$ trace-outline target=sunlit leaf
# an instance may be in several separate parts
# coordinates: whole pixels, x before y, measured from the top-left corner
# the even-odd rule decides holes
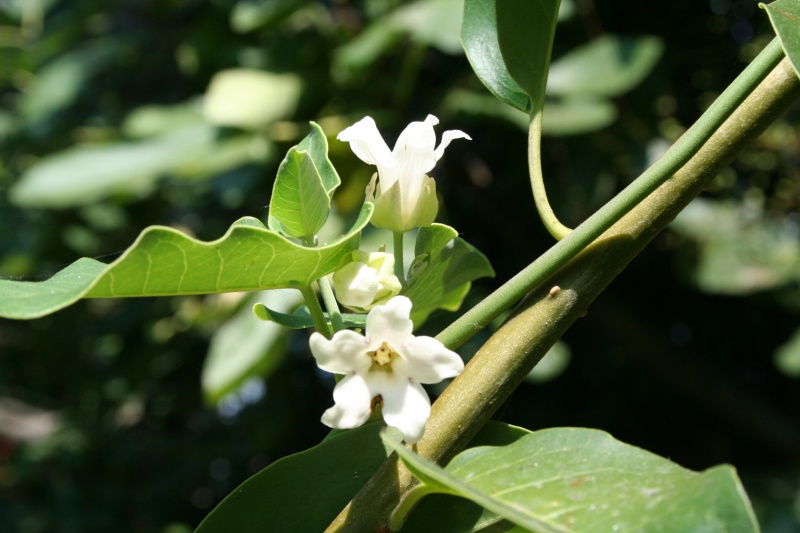
[[[336,170],[328,158],[328,144],[327,139],[322,129],[317,123],[310,122],[311,131],[296,147],[298,151],[303,151],[308,152],[319,174],[327,194],[332,195],[333,191],[342,183]]]
[[[460,495],[527,529],[539,532],[620,532],[703,531],[756,532],[759,527],[733,467],[719,466],[700,473],[692,472],[653,454],[617,441],[603,431],[575,428],[555,428],[532,433],[507,446],[470,448],[455,457],[444,469],[421,458],[403,446],[400,441],[384,435],[384,439],[401,457],[411,471],[427,485],[424,490]]]
[[[629,91],[635,87],[650,73],[660,57],[663,49],[662,41],[655,37],[630,38],[606,34],[586,44],[572,50],[551,64],[547,85],[547,94],[556,96],[567,95],[581,96],[592,95],[606,97],[614,97]]]
[[[269,225],[271,229],[302,240],[312,244],[314,237],[324,224],[330,211],[330,198],[309,153],[291,148],[279,168],[270,200]]]
[[[61,208],[91,204],[112,195],[139,197],[146,195],[152,190],[158,177],[211,151],[214,146],[215,129],[208,125],[200,123],[171,130],[145,141],[91,146],[76,146],[44,158],[30,168],[9,191],[9,199],[18,206],[31,207]]]
[[[299,287],[309,285],[315,280],[336,270],[359,244],[360,233],[372,214],[372,204],[365,204],[356,223],[349,233],[329,245],[313,248],[301,246],[265,228],[257,219],[246,217],[234,223],[225,235],[216,241],[205,242],[194,239],[172,228],[156,226],[144,230],[134,244],[115,261],[108,265],[92,259],[82,258],[44,282],[0,280],[0,317],[30,319],[49,314],[85,297],[90,298],[181,295]]]
[[[556,100],[546,100],[544,108],[542,130],[543,134],[555,136],[575,135],[599,130],[613,123],[617,116],[616,107],[609,100],[588,98],[564,98]]]
[[[696,242],[696,249],[692,250],[695,264],[692,274],[695,282],[703,291],[725,294],[747,294],[774,288],[800,280],[800,242],[797,238],[797,225],[791,219],[775,220],[766,217],[762,212],[734,204],[696,199],[680,213],[671,226],[674,230]]]
[[[209,122],[216,125],[258,130],[276,120],[289,117],[293,114],[299,100],[302,86],[300,78],[294,74],[277,74],[263,71],[243,69],[232,69],[218,72],[211,81],[204,100],[204,115]]]
[[[525,112],[530,111],[530,98],[509,73],[502,56],[498,40],[497,21],[495,6],[495,0],[465,0],[464,13],[461,36],[466,55],[473,69],[481,81],[497,98],[511,106]]]
[[[249,303],[257,299],[265,301],[272,307],[281,311],[290,312],[303,301],[298,291],[281,291],[265,291],[253,294],[244,304],[241,309],[216,330],[212,336],[201,377],[201,383],[204,397],[208,403],[214,404],[227,394],[237,389],[246,381],[255,376],[268,377],[284,358],[288,347],[285,343],[286,329],[275,323],[264,323],[253,315]]]
[[[338,78],[346,79],[354,73],[368,68],[390,51],[397,41],[407,35],[417,43],[434,47],[445,53],[456,54],[461,52],[459,33],[461,26],[460,14],[463,9],[464,0],[421,0],[400,6],[388,14],[375,20],[356,37],[337,49],[333,57],[333,71]]]
[[[787,56],[790,60],[796,72],[800,76],[800,6],[796,0],[777,0],[768,4],[759,3],[759,6],[767,11],[769,18],[776,33]]]
[[[487,258],[471,245],[458,237],[454,229],[442,224],[434,224],[419,230],[415,248],[415,255],[417,259],[411,269],[408,289],[404,294],[412,300],[413,304],[411,317],[416,326],[420,325],[432,311],[442,307],[452,310],[459,306],[465,294],[465,285],[479,278],[494,276],[494,272]]]
[[[176,105],[147,105],[136,108],[127,115],[122,126],[122,133],[129,138],[145,138],[167,132],[174,129],[203,122],[202,105],[196,98]]]
[[[459,34],[462,24],[461,15],[464,8],[464,0],[421,0],[403,6],[395,11],[390,18],[390,24],[409,33],[414,41],[435,47],[444,53],[457,54],[462,52],[461,42]]]

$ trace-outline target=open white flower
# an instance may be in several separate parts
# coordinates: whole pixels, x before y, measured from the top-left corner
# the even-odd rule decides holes
[[[435,219],[438,210],[435,183],[426,173],[432,170],[452,140],[460,138],[471,139],[466,133],[458,130],[450,130],[443,133],[441,142],[437,148],[433,126],[439,122],[435,116],[429,114],[424,122],[411,122],[400,135],[392,151],[387,146],[371,117],[367,117],[342,131],[337,137],[341,141],[349,142],[352,150],[362,161],[377,166],[379,182],[376,187],[375,176],[367,190],[367,200],[375,203],[375,211],[371,220],[374,225],[398,232],[404,232],[416,227],[430,226]]]
[[[332,277],[333,287],[338,301],[343,305],[358,312],[367,312],[375,306],[384,303],[401,291],[402,287],[400,282],[394,274],[394,256],[383,252],[373,252],[353,251],[352,256],[354,261],[349,263],[334,273]]]
[[[322,422],[332,428],[347,429],[357,427],[367,421],[374,406],[381,403],[383,417],[387,424],[400,430],[406,442],[415,444],[420,438],[430,414],[430,400],[420,384],[438,383],[444,379],[458,375],[463,370],[464,364],[460,357],[434,338],[412,335],[413,324],[410,319],[411,301],[405,296],[396,296],[383,305],[374,307],[367,316],[365,337],[351,330],[338,331],[330,340],[315,331],[310,338],[310,347],[319,367],[325,371],[346,375],[335,387],[333,393],[335,405],[323,413]]]

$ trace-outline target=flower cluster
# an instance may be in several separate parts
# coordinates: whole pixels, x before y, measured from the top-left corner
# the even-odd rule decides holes
[[[322,422],[333,428],[347,429],[357,427],[366,422],[375,406],[381,404],[383,417],[387,424],[400,430],[406,442],[415,444],[422,436],[431,408],[429,398],[420,384],[432,384],[457,375],[463,370],[464,364],[460,357],[434,338],[412,335],[413,324],[410,319],[411,301],[405,296],[396,296],[384,304],[373,308],[367,315],[365,335],[349,330],[338,331],[331,340],[316,332],[310,338],[311,351],[321,369],[346,376],[335,387],[333,393],[335,405],[323,413]]]

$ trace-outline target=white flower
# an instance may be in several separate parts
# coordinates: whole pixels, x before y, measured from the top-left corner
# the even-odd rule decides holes
[[[354,261],[349,263],[334,273],[332,277],[333,287],[335,291],[337,300],[343,305],[358,312],[366,312],[375,306],[384,303],[392,297],[400,293],[402,287],[400,282],[394,274],[394,257],[384,252],[377,252],[369,253],[355,250],[352,255]]]
[[[444,379],[458,375],[465,367],[459,356],[431,337],[416,337],[412,335],[413,324],[410,319],[411,301],[405,296],[396,296],[383,305],[374,307],[367,316],[365,337],[351,330],[339,331],[329,340],[319,333],[313,333],[310,339],[311,351],[321,369],[346,376],[335,386],[333,393],[335,405],[323,413],[322,422],[332,428],[348,429],[360,426],[368,419],[375,404],[382,404],[383,417],[387,424],[400,430],[406,442],[415,443],[420,439],[430,413],[430,400],[420,384],[437,383]]]
[[[350,143],[351,149],[364,162],[377,166],[379,182],[376,188],[374,177],[367,190],[367,200],[375,202],[375,211],[372,218],[372,224],[398,232],[404,232],[416,227],[430,226],[435,219],[438,209],[438,201],[436,197],[435,182],[425,174],[432,170],[452,140],[460,138],[471,139],[466,133],[458,130],[445,131],[439,146],[435,147],[436,139],[433,127],[439,122],[435,116],[429,115],[423,122],[411,122],[400,135],[392,151],[387,146],[371,117],[367,117],[342,131],[337,138]]]

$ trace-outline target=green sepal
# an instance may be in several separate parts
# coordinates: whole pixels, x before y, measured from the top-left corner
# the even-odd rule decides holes
[[[434,221],[438,213],[439,204],[436,189],[435,180],[426,175],[423,179],[425,180],[416,203],[412,206],[405,206],[399,179],[386,191],[382,190],[376,173],[367,189],[366,200],[375,204],[375,212],[371,221],[374,226],[390,230],[396,233],[404,233],[414,228],[430,226]]]

